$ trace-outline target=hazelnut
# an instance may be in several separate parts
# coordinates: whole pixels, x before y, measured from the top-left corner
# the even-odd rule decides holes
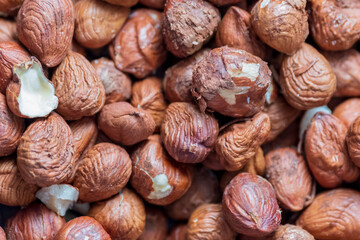
[[[166,239],[167,240],[187,240],[186,235],[187,237],[187,224],[179,224],[172,228],[169,234]]]
[[[349,129],[348,130],[346,138],[347,147],[349,155],[354,164],[358,167],[360,167],[360,127],[359,129],[360,123],[360,116],[353,121]]]
[[[259,147],[255,154],[255,156],[251,158],[241,170],[243,172],[247,172],[255,175],[259,175],[261,176],[265,174],[265,160],[263,151],[261,147]]]
[[[71,51],[76,52],[84,56],[86,56],[86,51],[84,47],[79,45],[74,39],[71,44]]]
[[[194,104],[181,102],[171,103],[167,109],[161,129],[161,137],[165,147],[169,154],[177,161],[185,163],[198,163],[204,161],[207,156],[211,151],[214,145],[219,132],[218,123],[214,117],[209,114],[200,112],[200,110]]]
[[[210,39],[216,30],[221,18],[219,10],[204,0],[167,0],[165,6],[163,24],[163,35],[167,49],[174,55],[181,58],[189,56],[200,50],[205,43],[210,40]]]
[[[192,94],[197,100],[202,111],[204,111],[207,107],[226,116],[237,117],[252,116],[261,110],[265,102],[265,94],[270,84],[270,71],[266,63],[259,58],[245,51],[236,48],[222,47],[214,49],[198,63],[193,75],[193,81]]]
[[[275,232],[273,237],[269,239],[274,240],[284,240],[288,239],[307,240],[315,240],[315,238],[305,230],[298,226],[287,224],[285,225],[280,225]]]
[[[216,171],[220,171],[225,170],[225,169],[223,165],[219,159],[219,158],[214,150],[210,152],[210,153],[204,161],[202,162],[203,166],[204,166],[212,170]]]
[[[0,3],[0,15],[6,15],[4,16],[10,15],[14,15],[16,14],[18,10],[21,6],[23,4],[24,0],[1,0]]]
[[[167,0],[140,0],[139,2],[144,5],[151,8],[162,9],[164,8],[165,2]]]
[[[131,7],[135,5],[140,1],[138,0],[102,0],[104,1],[114,5],[117,5],[127,7]]]
[[[0,27],[1,25],[0,32],[0,42],[15,41],[17,41],[17,35],[16,26],[16,22],[11,20],[0,18]]]
[[[344,101],[340,104],[334,109],[333,114],[335,116],[343,122],[347,128],[349,128],[354,120],[360,115],[360,98],[351,98],[345,101]]]
[[[4,231],[0,226],[0,240],[6,240],[6,236]]]
[[[139,240],[164,240],[166,236],[167,232],[167,219],[164,214],[161,210],[156,208],[146,207],[146,217],[145,228],[142,234],[138,239]]]
[[[217,6],[222,6],[226,5],[235,4],[240,2],[244,0],[208,0],[208,1]]]
[[[332,111],[326,106],[321,106],[319,107],[314,108],[307,110],[306,110],[301,119],[300,126],[299,137],[300,141],[302,141],[304,137],[304,134],[308,128],[315,114],[319,112],[323,112],[325,113],[332,114]],[[300,147],[302,143],[303,142],[300,142]]]

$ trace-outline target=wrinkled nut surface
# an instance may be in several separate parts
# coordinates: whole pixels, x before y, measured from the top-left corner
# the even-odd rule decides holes
[[[354,164],[358,167],[360,167],[360,117],[357,117],[353,122],[348,130],[346,137],[346,140],[348,152],[350,157]]]
[[[139,2],[144,5],[151,8],[162,9],[163,9],[165,4],[166,0],[140,0]]]
[[[165,240],[166,237],[168,224],[167,219],[163,212],[160,209],[148,207],[146,209],[146,217],[145,228],[142,234],[138,239],[139,240]]]
[[[161,138],[168,153],[177,161],[185,163],[198,163],[204,161],[207,156],[211,151],[214,145],[219,132],[219,128],[218,123],[214,117],[209,114],[200,112],[200,111],[195,104],[180,102],[170,104],[166,111],[163,123],[161,129]]]
[[[193,75],[193,82],[192,93],[203,112],[207,107],[226,116],[237,117],[251,116],[258,112],[262,109],[265,102],[265,94],[270,84],[270,77],[271,73],[266,63],[259,58],[245,51],[236,48],[223,47],[214,49],[198,63]]]
[[[294,239],[299,240],[315,240],[315,239],[310,233],[298,226],[287,224],[286,225],[282,225],[278,227],[274,234],[274,236],[270,239],[273,240],[290,240]]]
[[[354,120],[360,115],[360,98],[350,98],[337,105],[333,112],[334,117],[335,116],[343,122],[347,128],[349,128]]]
[[[131,7],[135,5],[140,1],[138,0],[102,0],[104,1],[114,5],[117,5],[127,7]]]
[[[260,146],[256,152],[255,156],[250,159],[247,163],[241,170],[243,172],[247,172],[252,174],[261,176],[265,174],[265,159],[263,151],[261,147]]]
[[[263,237],[273,232],[280,225],[281,217],[281,211],[277,202],[275,192],[271,184],[262,177],[248,173],[241,173],[234,177],[227,186],[224,192],[222,202],[226,220],[235,231],[241,234],[257,237]]]
[[[167,240],[187,240],[186,235],[187,237],[187,224],[180,224],[172,228],[169,234],[166,239]]]
[[[0,26],[1,24],[0,33],[0,42],[15,41],[17,41],[17,35],[16,26],[16,22],[11,20],[0,18]]]

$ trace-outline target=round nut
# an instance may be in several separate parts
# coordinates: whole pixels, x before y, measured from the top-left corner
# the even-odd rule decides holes
[[[349,155],[354,164],[358,167],[360,167],[360,116],[353,121],[353,122],[348,130],[346,138],[347,147]]]
[[[333,112],[333,115],[339,119],[344,123],[347,128],[349,128],[354,120],[360,115],[360,98],[351,98],[345,101],[344,101],[337,106],[336,107]]]
[[[187,224],[179,224],[172,228],[169,234],[166,239],[167,240],[187,240],[186,236],[187,234]]]
[[[166,236],[168,224],[167,219],[163,212],[160,209],[147,207],[146,210],[146,217],[145,228],[142,234],[138,239],[139,240],[164,240]]]
[[[11,20],[1,18],[0,21],[1,28],[0,31],[0,42],[15,41],[17,41],[17,35],[16,26],[16,22]]]
[[[151,8],[162,9],[164,8],[165,2],[167,0],[140,0],[140,3],[146,6]]]
[[[127,7],[131,7],[135,5],[140,1],[138,0],[102,0],[105,1],[111,4],[116,5]]]
[[[286,225],[282,225],[278,227],[274,234],[274,236],[270,239],[275,240],[284,240],[288,239],[307,240],[315,240],[315,239],[310,233],[298,226],[287,224]]]

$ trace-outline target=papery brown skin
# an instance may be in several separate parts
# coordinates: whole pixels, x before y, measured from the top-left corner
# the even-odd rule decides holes
[[[166,236],[168,224],[167,219],[163,212],[159,209],[152,207],[147,207],[146,210],[146,219],[145,228],[142,234],[138,239],[139,240],[164,240]]]
[[[58,184],[69,180],[73,173],[74,163],[75,165],[74,153],[75,149],[73,135],[70,128],[61,116],[53,112],[46,118],[39,118],[28,127],[20,139],[17,151],[17,165],[23,178],[27,183],[36,184],[41,187],[46,187],[54,184]]]
[[[165,43],[168,50],[177,57],[182,58],[189,56],[200,50],[205,43],[210,40],[210,39],[215,32],[219,23],[220,23],[221,17],[218,9],[209,3],[203,0],[167,0],[165,5],[163,23],[163,34]]]
[[[204,111],[208,108],[227,116],[238,117],[252,116],[263,109],[265,101],[265,94],[271,82],[270,77],[271,73],[266,63],[259,58],[245,51],[235,48],[224,47],[213,49],[210,53],[199,62],[193,74],[193,82],[192,93],[202,111]]]
[[[108,232],[112,239],[121,239],[136,240],[142,233],[145,227],[145,208],[142,199],[129,189],[125,188],[118,194],[111,198],[104,201],[94,203],[90,209],[89,216],[95,218],[104,228]]]
[[[216,171],[220,171],[225,170],[225,169],[214,150],[210,152],[210,153],[204,161],[202,162],[203,166],[204,166],[212,170]]]
[[[281,217],[281,211],[277,202],[275,192],[271,184],[262,177],[248,173],[241,173],[234,177],[224,191],[222,204],[225,214],[226,220],[235,231],[241,234],[257,237],[262,237],[267,235],[274,231],[280,225]]]
[[[217,6],[223,6],[233,4],[234,4],[244,1],[242,0],[208,0],[208,1]]]
[[[348,130],[346,137],[347,149],[350,157],[354,164],[358,167],[360,167],[360,121],[360,117],[357,117],[352,123],[349,129]]]
[[[355,166],[349,157],[347,152],[345,138],[346,138],[347,128],[339,119],[332,115],[320,112],[313,117],[311,124],[308,127],[305,138],[305,153],[308,164],[313,176],[322,187],[329,188],[333,188],[339,186],[343,181],[348,182],[352,182],[356,181],[360,173],[359,169]]]
[[[56,69],[52,77],[52,82],[55,88],[55,93],[59,100],[57,111],[66,120],[78,120],[85,116],[91,116],[99,112],[105,103],[105,90],[95,71],[95,70],[88,60],[81,54],[69,51],[68,54],[64,60]]]
[[[109,49],[110,55],[118,69],[124,72],[129,73],[140,79],[144,78],[150,74],[164,63],[167,56],[167,52],[163,43],[163,37],[161,33],[162,25],[161,18],[162,20],[162,13],[158,11],[149,9],[136,9],[130,16],[116,37],[112,44],[110,44]]]
[[[69,49],[70,49],[74,30],[74,15],[73,4],[71,0],[25,0],[17,16],[17,26],[18,38],[26,47],[33,54],[44,64],[48,67],[55,67],[64,59]]]
[[[285,56],[281,66],[280,79],[280,85],[285,98],[289,104],[293,107],[301,110],[305,110],[325,105],[329,102],[336,89],[336,77],[329,63],[323,55],[319,53],[316,49],[307,43],[303,43],[299,49],[291,56]]]
[[[7,221],[5,230],[7,235],[7,240],[51,240],[55,237],[57,233],[65,223],[64,218],[58,215],[54,212],[49,209],[44,205],[39,203],[33,203],[24,209],[20,210],[15,216],[11,218]]]
[[[154,131],[156,126],[155,122],[150,114],[143,110],[138,108],[135,108],[130,104],[126,102],[118,102],[106,105],[105,105],[99,115],[98,120],[98,126],[109,138],[115,142],[125,145],[133,145],[144,140],[151,135]]]
[[[139,2],[144,5],[151,8],[159,9],[163,9],[165,4],[166,0],[140,0]]]
[[[345,124],[347,128],[349,128],[354,120],[360,115],[360,98],[350,98],[337,105],[333,112],[333,115],[337,117],[339,119]]]
[[[187,240],[186,236],[187,234],[187,224],[180,224],[172,228],[169,234],[166,239],[167,240]]]
[[[104,1],[114,5],[117,5],[127,7],[131,7],[135,5],[140,1],[138,0],[102,0]]]
[[[271,237],[270,240],[315,240],[315,239],[310,233],[298,226],[287,224],[286,225],[282,225],[278,227],[274,234],[275,235]]]
[[[17,12],[21,6],[23,4],[24,0],[0,0],[0,15],[16,15]]]
[[[358,240],[360,235],[360,228],[358,227],[360,224],[360,192],[353,190],[341,188],[324,192],[317,195],[313,203],[302,213],[297,221],[297,224],[314,236],[315,239],[324,240],[335,240],[339,239]]]
[[[17,41],[17,35],[16,26],[16,22],[11,20],[0,18],[0,27],[1,25],[0,32],[0,42],[15,41]]]
[[[115,65],[113,61],[109,59],[102,57],[102,58],[94,60],[91,63],[104,87],[106,96],[105,104],[108,104],[121,101],[125,101],[129,99],[131,95],[131,80],[129,76],[123,73],[115,67]]]
[[[219,128],[217,120],[211,115],[207,113],[202,113],[195,105],[191,103],[178,102],[170,104],[167,109],[161,129],[161,137],[165,147],[169,154],[177,161],[185,163],[198,163],[204,161],[207,156],[211,151],[214,145],[219,132]]]

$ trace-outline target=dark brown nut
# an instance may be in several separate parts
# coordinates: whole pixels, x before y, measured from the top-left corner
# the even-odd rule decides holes
[[[280,85],[285,98],[289,104],[295,108],[302,110],[305,110],[320,106],[327,105],[336,89],[336,77],[332,70],[330,65],[324,56],[318,52],[315,48],[308,44],[304,43],[292,56],[285,56],[282,64],[280,76]]]
[[[286,225],[282,225],[278,227],[274,234],[275,235],[271,237],[270,240],[290,240],[294,239],[299,240],[315,240],[315,239],[310,233],[298,226],[287,224]]]
[[[165,6],[163,24],[163,34],[166,46],[169,51],[176,56],[183,58],[191,55],[202,48],[202,47],[212,36],[216,30],[221,18],[219,10],[204,0],[167,0]]]
[[[200,112],[200,110],[194,104],[181,102],[171,103],[167,109],[161,129],[161,138],[168,153],[177,161],[185,163],[198,163],[204,161],[207,156],[211,151],[214,145],[219,132],[218,122],[214,117],[209,114]]]
[[[21,6],[23,4],[24,0],[0,0],[0,14],[1,16],[16,15],[17,12]]]
[[[360,117],[357,117],[352,123],[349,129],[348,130],[346,138],[347,147],[349,155],[354,164],[358,167],[360,167]]]
[[[0,226],[0,240],[6,240],[6,236],[4,231]]]
[[[333,114],[335,116],[343,122],[347,128],[349,128],[354,120],[360,115],[360,98],[351,98],[341,103],[334,109]]]
[[[207,0],[217,6],[222,6],[231,4],[235,4],[240,2],[244,0]]]
[[[121,239],[136,240],[142,233],[145,226],[145,209],[144,204],[140,197],[138,196],[132,191],[126,188],[120,192],[120,193],[109,199],[104,201],[98,202],[91,206],[89,216],[95,218],[104,228],[108,232],[112,239]]]
[[[131,80],[128,75],[123,73],[116,68],[113,61],[103,57],[102,58],[94,60],[91,62],[97,74],[105,89],[106,99],[105,104],[108,104],[121,101],[125,101],[129,99],[131,95]]]
[[[309,3],[311,12],[310,17],[310,24],[312,36],[318,45],[325,50],[336,51],[350,49],[360,38],[360,18],[359,14],[360,8],[360,1],[344,0],[340,1],[334,0],[311,0]]]
[[[162,20],[162,13],[156,10],[144,9],[136,9],[130,16],[116,37],[113,43],[109,46],[109,50],[111,57],[114,61],[117,68],[124,72],[130,73],[137,78],[143,78],[147,76],[163,64],[167,56],[167,52],[163,43],[163,37],[161,33],[162,25],[161,18]]]
[[[193,74],[193,86],[192,91],[193,95],[197,100],[202,111],[204,112],[207,107],[226,116],[237,117],[251,116],[262,110],[265,102],[265,95],[271,82],[270,78],[271,72],[266,63],[259,58],[245,51],[234,48],[224,47],[214,49],[205,57],[199,62]]]
[[[13,217],[8,220],[5,228],[7,235],[7,240],[51,240],[55,237],[57,233],[65,223],[64,218],[60,216],[48,209],[45,205],[37,203],[33,203],[26,208],[21,210]]]
[[[219,240],[224,239],[231,240],[235,240],[236,234],[231,228],[225,219],[223,208],[221,204],[204,204],[195,209],[195,210],[191,215],[188,223],[187,230],[187,240],[209,239],[214,240]]]
[[[172,228],[172,229],[166,239],[167,240],[188,240],[186,239],[187,231],[187,224],[180,224]]]
[[[16,27],[16,23],[17,22],[6,19],[0,18],[0,27],[1,25],[0,32],[0,42],[15,41],[17,41],[17,34]]]
[[[111,104],[105,105],[100,114],[98,118],[98,125],[101,130],[112,140],[118,143],[125,145],[133,145],[144,140],[150,136],[154,132],[155,128],[155,123],[151,115],[145,111],[141,109],[135,108],[130,104],[126,102],[117,102]]]
[[[140,0],[139,2],[144,5],[151,8],[162,9],[164,8],[165,2],[167,0]]]
[[[345,141],[347,130],[346,126],[336,117],[327,113],[319,112],[313,118],[306,132],[305,141],[305,153],[309,167],[314,177],[320,185],[326,188],[333,188],[339,186],[343,181],[348,182],[352,182],[356,181],[360,173],[359,169],[353,164],[348,155]]]
[[[53,112],[46,118],[41,118],[37,120],[28,127],[20,139],[17,151],[17,165],[23,178],[27,183],[36,184],[41,187],[46,187],[54,184],[58,184],[69,180],[73,174],[74,162],[74,144],[73,135],[70,128],[61,116]]]
[[[105,1],[111,4],[116,5],[127,7],[131,7],[135,5],[140,1],[138,0],[102,0]]]
[[[339,239],[358,240],[360,235],[360,228],[358,227],[360,224],[360,194],[358,191],[347,189],[336,189],[318,194],[314,201],[301,215],[297,222],[297,224],[314,236],[315,239],[320,239],[335,240]]]
[[[231,180],[231,181],[226,188],[223,195],[223,206],[226,219],[232,228],[238,233],[250,236],[259,237],[265,236],[273,232],[280,225],[281,217],[281,211],[277,202],[275,192],[271,184],[262,177],[248,173],[241,173]]]
[[[193,98],[190,90],[193,82],[193,72],[198,62],[212,50],[205,48],[196,53],[188,58],[187,58],[168,68],[165,73],[164,82],[164,89],[166,97],[170,102],[193,102]]]
[[[269,116],[265,113],[261,112],[254,116],[252,120],[243,123],[239,123],[231,125],[221,132],[216,142],[215,146],[215,150],[220,161],[227,171],[234,171],[239,170],[244,167],[249,160],[254,157],[257,151],[260,146],[265,140],[270,131],[270,120]]]
[[[202,163],[204,166],[212,170],[216,171],[220,171],[225,170],[224,166],[223,166],[218,157],[215,151],[214,150],[210,152],[210,153],[207,157]]]
[[[74,17],[73,4],[71,0],[25,0],[17,16],[17,30],[19,39],[32,54],[36,55],[39,60],[48,67],[55,67],[64,59],[69,49],[70,49],[74,30]]]
[[[142,234],[138,239],[139,240],[164,240],[166,237],[168,224],[167,219],[163,212],[159,209],[151,207],[147,207],[146,210],[146,217],[145,228]]]
[[[221,192],[224,192],[225,190],[225,189],[232,179],[240,173],[243,171],[238,170],[240,171],[226,172],[228,171],[223,172],[222,176],[221,174],[220,184]]]
[[[55,87],[55,91],[56,95],[59,99],[59,104],[57,110],[57,112],[67,120],[78,120],[85,116],[91,116],[99,112],[104,105],[105,101],[105,90],[95,71],[95,70],[88,60],[83,56],[81,54],[70,51],[64,60],[57,68],[52,78],[52,81]]]

